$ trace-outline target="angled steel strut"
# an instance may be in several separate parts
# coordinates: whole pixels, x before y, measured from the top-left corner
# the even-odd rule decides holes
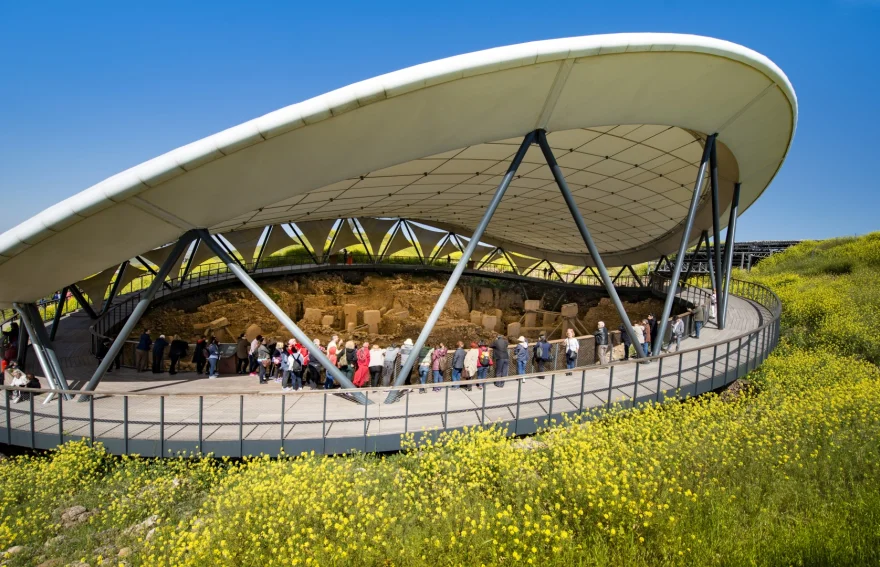
[[[498,187],[481,220],[471,237],[469,242],[445,286],[415,343],[410,355],[402,363],[400,371],[394,382],[394,386],[398,387],[404,384],[418,358],[419,354],[466,267],[493,215],[515,175],[517,170],[529,148],[535,140],[535,132],[531,132],[525,136],[506,173]],[[399,393],[392,389],[384,403],[391,403],[397,399]]]
[[[696,180],[690,205],[683,230],[680,245],[671,277],[658,328],[658,338],[653,347],[653,355],[658,355],[662,346],[672,307],[676,295],[684,259],[690,238],[690,234],[703,186],[705,174],[711,153],[714,146],[716,135],[712,134],[707,137]]]
[[[633,343],[640,344],[638,339],[614,286],[612,279],[607,270],[576,203],[573,198],[563,174],[547,141],[545,130],[538,130],[538,141],[547,163],[550,168],[556,182],[582,237],[595,264],[606,291],[614,304],[625,328]],[[643,357],[640,349],[636,347],[637,357]]]

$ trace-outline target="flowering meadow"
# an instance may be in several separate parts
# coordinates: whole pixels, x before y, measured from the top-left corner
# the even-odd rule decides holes
[[[453,433],[392,456],[303,457],[237,461],[187,457],[159,460],[111,457],[99,448],[75,441],[50,454],[14,457],[0,463],[0,551],[19,546],[5,557],[8,565],[326,565],[877,565],[880,561],[880,375],[877,365],[880,342],[870,321],[879,313],[880,234],[856,239],[805,244],[761,263],[748,277],[771,286],[784,300],[784,339],[775,353],[753,374],[738,395],[710,395],[629,409],[611,408],[561,423],[527,439],[510,439],[494,428]]]

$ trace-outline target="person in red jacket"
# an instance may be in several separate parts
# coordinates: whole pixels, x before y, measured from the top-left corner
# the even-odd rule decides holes
[[[357,369],[355,373],[353,382],[356,387],[364,387],[365,384],[369,383],[370,378],[369,365],[370,355],[369,351],[370,345],[368,342],[364,342],[361,349],[357,350]]]

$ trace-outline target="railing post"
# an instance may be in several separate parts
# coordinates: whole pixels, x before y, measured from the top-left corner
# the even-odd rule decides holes
[[[203,450],[203,396],[201,395],[199,396],[198,417],[198,438],[197,440],[199,453],[204,453]]]
[[[5,404],[6,414],[5,418],[6,424],[6,431],[7,445],[11,445],[11,426],[10,403],[10,390],[4,389]]]
[[[517,379],[517,397],[515,417],[514,431],[514,435],[518,434],[518,426],[520,415],[521,401],[522,379]]]
[[[740,377],[741,352],[742,346],[742,337],[740,337],[738,341],[737,354],[736,359],[735,380],[738,380]]]
[[[697,354],[697,360],[695,370],[696,377],[695,378],[694,389],[695,397],[699,392],[698,388],[701,366],[701,357],[702,349],[698,349]]]
[[[62,396],[58,395],[56,398],[57,403],[58,425],[59,441],[59,445],[63,445],[64,441],[63,428],[63,415]]]
[[[30,425],[30,445],[33,450],[35,447],[35,427],[34,404],[34,397],[32,394],[29,399]]]
[[[677,377],[677,389],[680,389],[681,385],[682,366],[683,364],[683,354],[679,352],[679,359]]]
[[[448,424],[448,408],[449,388],[448,386],[444,388],[445,390],[445,402],[444,406],[443,425],[444,429],[448,429],[447,422]]]
[[[553,406],[555,391],[555,373],[551,375],[551,386],[549,402],[548,407],[548,415],[546,424],[548,428],[551,422],[552,416]]]
[[[655,402],[659,402],[661,388],[662,382],[662,368],[664,359],[659,357],[658,362],[658,369],[657,384],[657,388],[655,394]],[[662,341],[662,337],[660,340]]]
[[[368,422],[369,396],[369,390],[365,391],[364,416],[364,425],[363,429],[364,443],[364,452],[367,453],[367,444]]]
[[[408,431],[408,426],[409,404],[409,400],[411,389],[408,389],[406,393],[405,406],[405,422],[404,433],[406,434]]]
[[[584,409],[584,398],[585,384],[586,370],[582,370],[582,376],[580,393],[579,412],[583,413]],[[613,365],[612,368],[612,373],[613,371]],[[609,396],[610,398],[610,393]]]
[[[638,393],[639,375],[641,363],[637,362],[635,367],[634,386],[634,390],[632,402],[632,407],[635,407],[636,402]]]
[[[160,455],[158,456],[164,457],[164,396],[160,396],[160,435],[159,433],[160,441]]]
[[[613,383],[614,369],[614,365],[610,365],[609,370],[609,379],[607,401],[606,405],[610,408],[612,399]],[[583,394],[584,388],[583,383],[583,379],[582,377],[581,400],[581,410],[583,410]],[[585,377],[585,370],[583,374]]]
[[[123,398],[123,425],[124,447],[125,454],[128,454],[129,450],[129,440],[128,417],[128,397],[126,394]]]
[[[90,395],[89,398],[89,445],[92,446],[94,445],[94,395]]]
[[[724,385],[729,384],[729,376],[730,354],[730,340],[726,344],[726,348],[727,350],[725,360],[725,364]]]
[[[243,457],[243,431],[244,409],[244,396],[240,395],[239,427],[239,457]]]
[[[485,426],[485,420],[486,398],[486,392],[488,388],[488,382],[484,382],[482,385],[482,399],[481,422],[481,426]]]
[[[323,395],[323,402],[322,425],[322,453],[326,455],[326,441],[327,435],[326,436],[327,429],[326,425],[327,415],[328,393],[325,391]]]

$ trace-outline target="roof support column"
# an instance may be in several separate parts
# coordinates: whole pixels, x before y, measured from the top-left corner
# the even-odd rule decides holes
[[[325,368],[327,372],[345,388],[354,389],[354,384],[334,365],[330,361],[320,349],[262,289],[238,263],[233,260],[213,237],[204,229],[198,229],[197,233],[201,239],[220,259],[228,268],[257,298],[293,335],[309,352],[312,359],[316,360]]]
[[[723,271],[723,293],[721,288],[719,288],[716,296],[717,320],[719,328],[723,329],[726,324],[727,305],[728,303],[733,254],[735,243],[735,235],[740,195],[741,183],[736,183],[734,187],[734,193],[730,208],[730,213],[727,230]],[[721,272],[722,268],[720,265],[717,271]]]
[[[136,258],[141,265],[155,277],[158,273],[149,263],[140,256],[136,256]],[[169,290],[173,290],[173,287],[167,282],[163,282],[164,287]]]
[[[645,287],[644,283],[642,282],[642,278],[636,273],[632,266],[633,265],[628,265],[626,266],[634,278],[639,288],[640,287]]]
[[[97,314],[86,299],[85,299],[77,285],[73,284],[69,287],[72,294],[77,301],[79,305],[88,315],[93,320],[98,318]]]
[[[707,231],[704,230],[701,234],[700,238],[696,247],[694,251],[690,256],[688,264],[688,268],[683,279],[686,281],[690,278],[694,264],[697,260],[700,248],[703,244],[704,238],[706,242],[706,250],[707,256],[710,256],[712,252],[709,248],[708,241],[708,236]]]
[[[188,231],[179,239],[145,292],[141,295],[137,304],[119,332],[89,381],[80,391],[87,392],[93,392],[121,350],[125,342],[146,311],[149,305],[178,259],[185,251],[195,238],[194,231]],[[79,402],[88,401],[88,396],[80,395]]]
[[[633,344],[640,343],[628,317],[610,276],[574,199],[565,180],[564,176],[547,141],[545,130],[538,130],[538,141],[547,163],[550,168],[556,182],[592,258],[598,270],[606,291],[611,299]],[[636,349],[638,358],[643,355]]]
[[[110,292],[101,309],[101,316],[108,310],[119,290],[122,278],[126,269],[130,261],[126,260],[120,266]]]
[[[490,221],[514,177],[517,170],[529,148],[535,140],[534,130],[525,136],[504,177],[499,185],[480,222],[471,237],[460,259],[454,269],[416,341],[409,357],[403,363],[394,383],[395,388],[401,386],[409,375],[420,352],[457,284]],[[392,390],[386,399],[386,403],[390,403],[396,400],[398,394],[396,390]]]
[[[46,329],[36,305],[32,303],[23,304],[13,303],[15,309],[19,312],[22,322],[26,328],[41,368],[50,384],[51,388],[58,390],[67,390],[68,386],[55,352],[51,345]],[[50,395],[45,398],[44,403],[48,403],[54,397]],[[70,395],[64,394],[65,399],[70,399]],[[19,345],[19,348],[27,348],[27,345]]]
[[[659,340],[654,341],[653,355],[658,355],[662,346],[673,303],[676,296],[683,263],[690,238],[690,234],[703,186],[705,174],[711,153],[714,146],[716,135],[712,134],[707,137],[700,165],[694,187],[692,198],[686,219],[679,248],[669,284],[659,324],[658,332]]]
[[[69,288],[67,286],[62,289],[59,300],[56,304],[56,310],[54,316],[53,321],[49,335],[49,340],[54,342],[60,322],[66,303],[67,295]]]
[[[717,153],[717,149],[715,143],[713,142],[710,154],[710,169],[711,195],[713,226],[713,238],[715,245],[713,251],[709,251],[708,236],[706,238],[707,255],[711,252],[714,252],[715,265],[721,265],[721,251],[719,247],[720,239],[720,215],[719,208],[720,206],[718,193],[719,191]],[[715,289],[721,289],[721,272],[719,271],[715,274],[714,285]]]

